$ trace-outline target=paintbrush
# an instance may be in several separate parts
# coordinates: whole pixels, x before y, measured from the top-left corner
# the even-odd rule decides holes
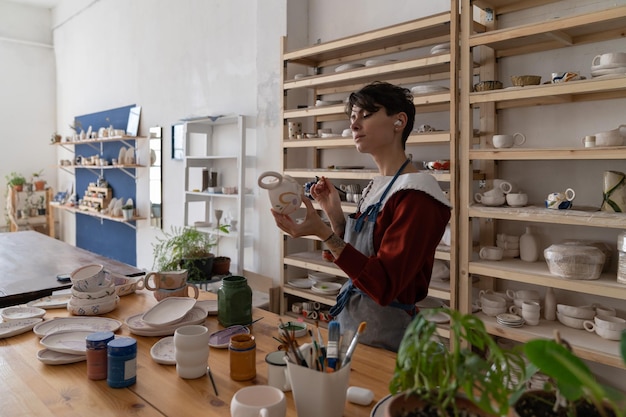
[[[365,329],[366,325],[366,322],[361,322],[356,333],[355,334],[348,348],[345,356],[342,362],[342,366],[346,366],[349,363],[358,343],[358,341],[360,334],[362,334]]]
[[[328,372],[332,372],[336,369],[339,356],[340,324],[336,321],[331,321],[328,326],[328,341],[326,351],[326,357],[328,365],[326,369]]]

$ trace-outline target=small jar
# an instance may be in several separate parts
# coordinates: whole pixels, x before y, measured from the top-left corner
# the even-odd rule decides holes
[[[107,378],[107,343],[114,339],[114,334],[108,330],[104,332],[97,332],[90,334],[86,337],[86,351],[87,373],[88,378],[92,380],[102,380]]]
[[[225,327],[229,327],[235,325],[249,325],[252,321],[252,291],[247,283],[247,279],[242,276],[229,276],[222,279],[222,283],[218,290],[217,296],[218,302],[218,320],[221,325]]]
[[[229,346],[230,366],[230,374],[232,380],[239,381],[244,381],[254,379],[256,376],[256,345],[254,336],[247,334],[240,334],[231,337]]]
[[[113,388],[122,388],[130,386],[136,383],[136,373],[137,365],[136,360],[137,348],[137,344],[136,340],[130,337],[120,337],[107,343],[108,358],[107,370],[108,368],[107,379],[108,385]]]

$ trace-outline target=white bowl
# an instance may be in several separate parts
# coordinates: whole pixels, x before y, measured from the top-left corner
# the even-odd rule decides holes
[[[557,311],[562,314],[566,315],[573,318],[584,319],[589,319],[587,320],[593,319],[596,313],[593,306],[581,306],[579,307],[562,304],[557,304]]]
[[[72,296],[78,299],[83,299],[88,300],[99,299],[113,294],[117,291],[115,287],[111,281],[109,281],[111,284],[99,290],[86,292],[84,291],[80,291],[74,287],[71,288],[71,292]]]
[[[594,320],[596,327],[612,330],[620,331],[626,329],[626,320],[615,316],[595,315]]]
[[[75,288],[80,291],[97,291],[102,289],[105,283],[106,276],[103,265],[95,264],[90,264],[78,268],[70,273],[70,278]]]
[[[577,329],[584,329],[584,321],[586,320],[582,319],[576,318],[565,315],[557,311],[557,317],[558,321],[565,325],[565,326]]]
[[[120,301],[119,297],[115,293],[112,298],[108,297],[95,301],[99,301],[86,305],[77,305],[76,302],[82,300],[71,297],[67,304],[67,309],[71,314],[81,316],[93,316],[107,313],[115,309]]]

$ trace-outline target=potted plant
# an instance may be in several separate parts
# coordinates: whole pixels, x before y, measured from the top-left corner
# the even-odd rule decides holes
[[[26,180],[24,176],[20,174],[15,172],[11,172],[11,173],[5,176],[5,177],[7,181],[7,185],[12,187],[15,191],[22,191],[24,186],[25,183],[26,185]]]
[[[157,243],[153,244],[153,250],[154,260],[153,269],[160,271],[166,271],[182,269],[188,270],[188,276],[190,281],[203,281],[210,280],[212,276],[212,268],[215,255],[210,250],[215,246],[218,240],[214,236],[204,233],[193,227],[176,227],[172,226],[171,232],[164,232],[164,238],[157,237]]]
[[[387,411],[388,417],[443,416],[497,416],[508,415],[512,394],[518,391],[518,384],[525,379],[525,364],[521,351],[502,349],[487,331],[484,324],[478,317],[445,307],[435,309],[426,309],[419,313],[408,327],[398,350],[394,375],[390,384],[390,391],[394,396],[390,401]],[[436,324],[431,318],[434,314],[446,314],[450,317],[449,334],[449,347],[438,337]]]
[[[46,181],[40,176],[42,176],[43,170],[39,170],[41,171],[32,174],[32,179],[31,181],[35,188],[35,191],[42,191],[45,189]]]
[[[225,275],[229,274],[230,270],[231,258],[226,256],[219,256],[219,242],[220,238],[219,234],[220,232],[228,234],[229,232],[230,225],[224,225],[220,224],[221,219],[222,215],[222,210],[215,210],[215,213],[217,221],[217,226],[214,230],[216,234],[215,244],[216,248],[216,256],[213,261],[212,272],[212,276],[219,275]]]
[[[121,207],[124,220],[132,220],[132,219],[134,215],[134,206],[131,204],[125,204]]]
[[[31,202],[34,207],[36,207],[37,211],[37,215],[46,215],[45,198],[42,194],[37,198],[36,202]]]
[[[530,390],[521,394],[513,407],[517,416],[522,417],[532,416],[543,417],[561,416],[574,417],[622,417],[626,416],[626,399],[622,393],[599,383],[585,363],[571,351],[566,341],[561,340],[557,331],[554,340],[531,340],[524,345],[524,352],[530,363],[527,374],[529,378],[536,372],[541,372],[549,378],[543,389]],[[626,365],[626,330],[621,335],[620,352],[623,360]]]

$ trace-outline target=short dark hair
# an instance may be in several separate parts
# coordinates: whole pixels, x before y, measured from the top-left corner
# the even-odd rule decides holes
[[[345,109],[346,114],[350,116],[354,105],[370,112],[376,112],[383,106],[388,116],[404,112],[407,116],[407,122],[402,135],[402,143],[404,148],[409,135],[413,129],[415,118],[415,106],[413,100],[413,96],[410,90],[402,87],[385,82],[377,81],[367,85],[356,92],[351,93],[347,101]]]

